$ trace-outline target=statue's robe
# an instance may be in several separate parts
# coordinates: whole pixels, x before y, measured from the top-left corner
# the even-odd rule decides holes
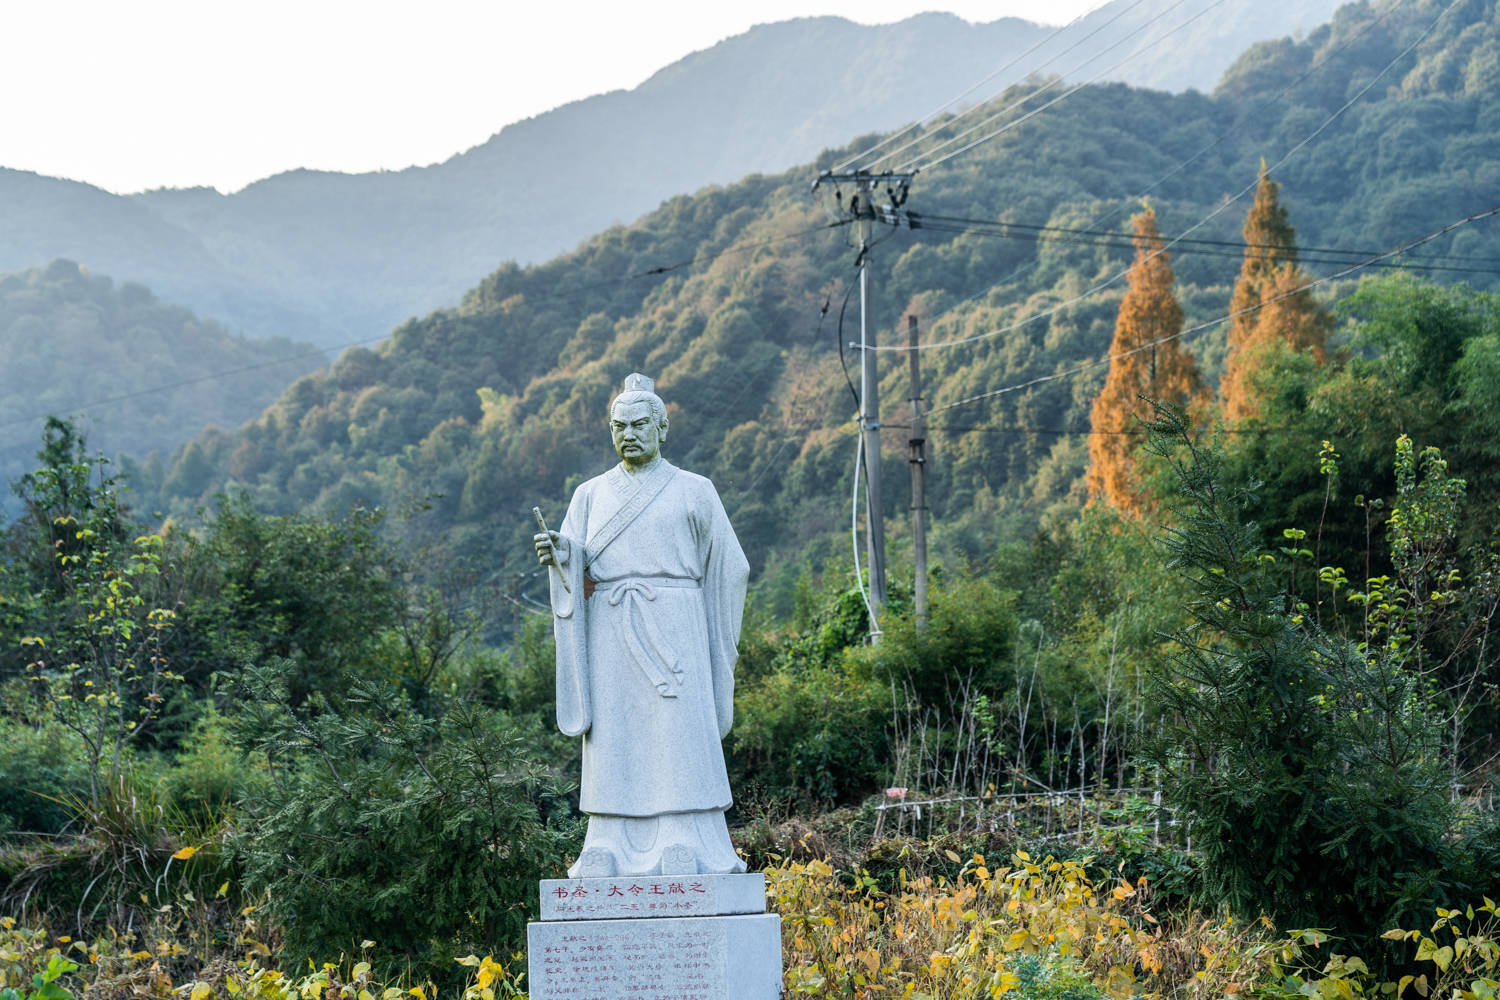
[[[577,487],[559,531],[572,550],[551,585],[557,653],[558,725],[565,734],[583,736],[580,808],[591,817],[586,846],[609,849],[621,874],[648,873],[660,865],[661,849],[682,843],[695,852],[700,872],[744,870],[728,841],[722,813],[732,804],[721,742],[733,718],[733,677],[749,567],[711,481],[658,460],[648,470],[632,475],[622,465]]]

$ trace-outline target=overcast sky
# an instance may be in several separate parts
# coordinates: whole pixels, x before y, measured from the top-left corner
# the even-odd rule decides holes
[[[836,14],[867,24],[894,22],[927,9],[946,9],[974,23],[1013,15],[1048,24],[1063,24],[1104,0],[962,0],[936,6],[915,0],[761,0],[751,3],[674,3],[657,0],[599,3],[423,0],[7,0],[0,22],[0,166],[82,180],[121,194],[157,187],[213,186],[227,193],[282,170],[303,167],[357,172],[437,162],[486,140],[506,124],[605,90],[634,87],[663,66],[756,24],[815,14]]]

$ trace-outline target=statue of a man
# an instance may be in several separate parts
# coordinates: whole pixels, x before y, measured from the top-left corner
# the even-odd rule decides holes
[[[557,717],[562,733],[583,736],[580,806],[589,818],[584,850],[569,873],[572,877],[743,872],[746,868],[729,841],[725,817],[731,799],[721,742],[732,724],[733,678],[749,566],[711,481],[668,464],[659,453],[669,428],[665,408],[650,379],[635,373],[610,405],[608,426],[621,464],[577,487],[559,530],[534,536],[540,562],[554,566],[551,594],[557,650]]]

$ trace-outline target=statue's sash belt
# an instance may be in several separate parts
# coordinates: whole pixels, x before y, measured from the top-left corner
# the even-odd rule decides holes
[[[655,602],[658,588],[701,589],[701,583],[694,579],[671,577],[629,577],[615,580],[596,582],[595,593],[603,592],[611,606],[625,605],[624,620],[619,623],[619,631],[626,647],[641,673],[663,698],[677,698],[676,688],[684,684],[683,670],[673,649],[663,638],[651,617],[644,614],[643,602]]]

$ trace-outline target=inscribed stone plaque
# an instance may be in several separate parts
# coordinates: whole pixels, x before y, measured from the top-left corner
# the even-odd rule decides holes
[[[543,880],[540,886],[541,920],[577,920],[581,919],[700,916],[765,913],[765,877],[763,873],[726,875],[656,876]]]
[[[780,996],[780,917],[775,915],[534,922],[528,926],[530,997],[534,1000],[774,1000]]]

